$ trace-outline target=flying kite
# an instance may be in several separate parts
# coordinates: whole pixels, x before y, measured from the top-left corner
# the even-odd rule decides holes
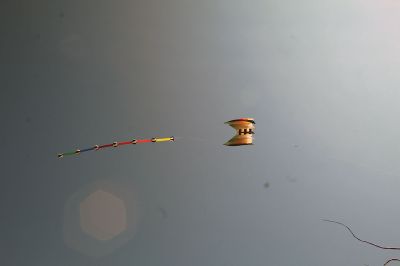
[[[74,151],[63,153],[58,154],[58,158],[61,158],[65,156],[71,155],[75,155],[80,154],[80,153],[94,150],[96,151],[104,148],[113,147],[117,147],[125,145],[134,144],[147,143],[154,142],[152,143],[161,142],[174,141],[175,139],[173,136],[171,137],[160,138],[142,139],[134,139],[130,141],[118,142],[114,142],[110,144],[98,145],[96,145],[92,147],[84,149],[78,149]]]
[[[236,135],[223,145],[230,146],[253,145],[253,134],[255,134],[254,130],[255,128],[255,122],[253,118],[238,118],[240,119],[236,119],[225,122],[225,124],[227,124],[234,128],[236,131]]]
[[[253,118],[241,118],[224,122],[236,130],[236,135],[223,145],[230,146],[253,145],[253,138],[255,126],[255,122]],[[172,137],[157,138],[145,139],[135,139],[128,141],[118,142],[114,142],[109,144],[99,145],[95,145],[89,148],[81,149],[77,149],[73,151],[57,154],[58,158],[63,158],[64,156],[77,155],[84,152],[91,151],[96,151],[105,148],[113,147],[117,147],[125,145],[155,142],[162,142],[175,141],[175,139],[172,135]]]

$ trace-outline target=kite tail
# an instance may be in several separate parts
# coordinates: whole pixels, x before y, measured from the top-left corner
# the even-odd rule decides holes
[[[78,149],[74,151],[67,152],[58,154],[58,158],[63,158],[64,156],[77,155],[81,153],[94,150],[98,150],[110,147],[117,147],[125,145],[145,143],[155,142],[153,143],[162,142],[175,141],[175,139],[172,135],[172,137],[159,138],[143,139],[134,139],[130,141],[119,142],[115,142],[108,144],[100,145],[96,145],[92,147],[84,149]]]

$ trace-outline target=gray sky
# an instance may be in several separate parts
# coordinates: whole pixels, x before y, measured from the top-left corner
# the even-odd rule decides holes
[[[399,214],[398,210],[400,177],[399,153],[400,75],[400,2],[393,0],[273,0],[241,1],[237,0],[59,1],[38,0],[34,1],[8,1],[1,4],[0,96],[2,183],[0,197],[0,260],[4,265],[77,266],[95,265],[186,266],[240,266],[380,265],[396,253],[386,252],[357,243],[341,226],[321,222],[321,218],[337,219],[347,224],[362,238],[388,245],[400,245]],[[108,215],[106,224],[113,224],[113,217],[128,217],[128,228],[113,239],[97,241],[79,229],[79,202],[96,202],[96,196],[103,195],[95,209]],[[56,153],[119,140],[173,135],[179,137],[175,143],[145,144],[57,159]],[[224,122],[241,116],[254,117],[257,123],[254,147],[227,147],[222,145],[235,133]],[[119,200],[123,201],[126,213],[117,213]],[[106,204],[107,192],[116,197],[110,205]]]

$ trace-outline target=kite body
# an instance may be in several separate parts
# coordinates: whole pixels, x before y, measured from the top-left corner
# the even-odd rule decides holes
[[[255,128],[255,122],[253,118],[238,118],[240,119],[236,119],[225,122],[225,124],[227,124],[234,128],[236,131],[236,135],[223,145],[230,146],[253,145],[253,134],[255,134],[254,130]]]

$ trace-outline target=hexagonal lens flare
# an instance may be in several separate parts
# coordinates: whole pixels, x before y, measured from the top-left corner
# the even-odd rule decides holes
[[[127,243],[134,236],[138,217],[138,211],[136,202],[134,186],[126,182],[114,182],[107,180],[103,180],[94,183],[80,189],[68,199],[65,206],[64,225],[64,238],[67,246],[89,256],[100,257],[111,253],[116,249]]]
[[[126,229],[127,225],[126,209],[123,201],[109,192],[99,190],[92,193],[80,203],[80,224],[83,231],[96,239],[105,241],[113,238],[118,235]]]

